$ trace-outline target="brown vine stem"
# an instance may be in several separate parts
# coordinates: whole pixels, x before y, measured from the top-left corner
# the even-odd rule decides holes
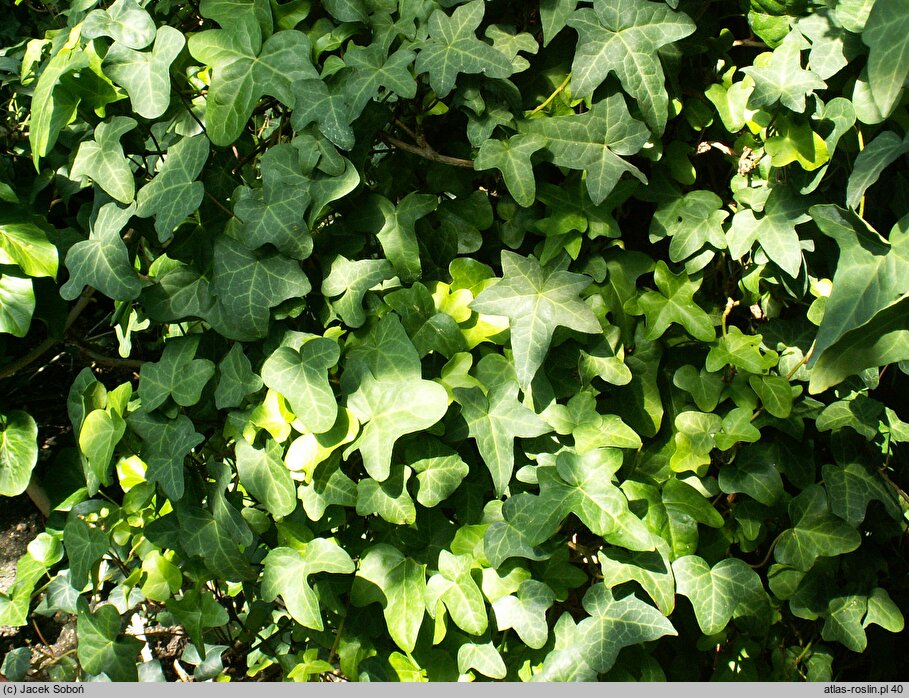
[[[739,305],[739,301],[736,301],[731,298],[727,298],[727,302],[722,316],[721,328],[723,337],[727,336],[727,321],[728,317],[733,309]]]
[[[540,104],[531,111],[528,115],[528,117],[535,115],[544,109],[567,87],[571,80],[572,74],[569,72],[559,86]]]
[[[105,354],[96,346],[72,336],[68,336],[67,341],[77,348],[81,352],[90,358],[96,363],[111,367],[128,368],[140,368],[145,362],[141,360],[117,357],[113,357]]]
[[[470,169],[474,169],[474,162],[471,160],[447,156],[439,153],[428,144],[421,146],[411,144],[394,137],[387,133],[382,132],[379,137],[387,144],[399,149],[410,153],[431,161],[458,167]]]
[[[783,531],[773,540],[769,547],[765,556],[760,563],[748,565],[753,569],[760,569],[764,567],[769,561],[772,554],[778,542],[782,536],[785,531]]]
[[[9,377],[26,368],[46,353],[50,349],[62,340],[48,337],[23,357],[0,369],[0,379]],[[65,322],[63,333],[65,335],[88,304],[94,292],[93,288],[87,287],[69,313]]]

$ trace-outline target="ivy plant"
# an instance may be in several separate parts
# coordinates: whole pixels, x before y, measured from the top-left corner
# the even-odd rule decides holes
[[[45,492],[45,528],[18,563],[14,585],[0,593],[0,625],[25,626],[42,617],[72,622],[78,640],[73,652],[27,653],[48,640],[24,634],[2,665],[7,678],[186,680],[510,681],[895,679],[907,668],[893,641],[908,607],[906,457],[909,439],[909,97],[909,0],[420,0],[200,0],[17,0],[0,32],[0,379],[0,495]],[[45,371],[64,385],[56,410],[26,397]]]

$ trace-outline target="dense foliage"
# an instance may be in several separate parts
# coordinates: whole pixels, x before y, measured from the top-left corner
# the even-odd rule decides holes
[[[907,666],[895,638],[908,607],[906,474],[909,350],[909,115],[903,90],[909,70],[909,0],[321,0],[17,0],[0,29],[0,331],[0,492],[46,492],[51,512],[0,603],[0,625],[27,625],[34,617],[75,618],[77,651],[33,655],[26,645],[6,655],[4,674],[21,678],[34,661],[48,678],[174,679],[151,637],[177,637],[179,675],[195,679],[533,680],[898,678]],[[66,383],[69,398],[54,411],[31,403],[52,387],[40,371]],[[62,412],[71,426],[47,437]]]

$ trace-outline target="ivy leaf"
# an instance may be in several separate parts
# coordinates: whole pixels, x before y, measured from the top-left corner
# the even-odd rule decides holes
[[[406,461],[417,475],[418,488],[416,498],[421,505],[428,508],[436,506],[447,499],[458,487],[469,472],[469,467],[457,452],[435,439],[425,437],[407,444],[405,448]]]
[[[94,140],[81,142],[69,173],[72,178],[87,176],[112,197],[125,204],[131,204],[135,195],[135,183],[129,161],[124,154],[120,141],[123,135],[137,127],[137,122],[130,117],[114,116],[109,121],[99,123],[94,132]]]
[[[0,274],[0,333],[8,333],[18,337],[25,337],[29,330],[36,303],[32,280],[17,275],[6,273],[8,274]]]
[[[69,564],[71,581],[72,585],[80,589],[86,585],[93,567],[107,552],[110,545],[107,534],[101,529],[89,526],[84,520],[72,514],[68,519],[63,532],[63,542]]]
[[[789,513],[793,526],[782,533],[774,550],[774,556],[777,562],[805,571],[812,567],[819,556],[832,557],[854,551],[861,543],[861,536],[858,530],[829,512],[827,498],[822,488],[817,485],[811,485],[789,503]]]
[[[0,264],[15,264],[29,277],[56,277],[58,268],[58,254],[56,246],[48,240],[48,233],[54,232],[43,219],[30,213],[27,209],[16,206],[4,206],[4,210],[0,213]]]
[[[455,388],[453,392],[461,407],[463,417],[467,424],[469,433],[475,440],[481,456],[491,475],[497,496],[501,496],[511,479],[514,465],[514,438],[531,438],[545,433],[551,429],[543,420],[517,400],[518,385],[511,381],[503,382],[490,389],[489,394],[484,396],[482,390],[475,388]]]
[[[754,389],[768,413],[783,420],[791,414],[793,399],[792,390],[789,381],[781,376],[763,375],[765,376],[749,376],[749,385]]]
[[[718,485],[721,491],[728,494],[741,492],[748,495],[765,506],[771,506],[778,501],[784,493],[784,485],[778,469],[773,463],[768,461],[759,454],[748,456],[753,451],[742,451],[733,464],[723,467],[720,471],[718,478]]]
[[[144,218],[154,215],[159,241],[165,242],[172,237],[174,229],[198,208],[204,195],[204,184],[194,181],[201,172],[208,157],[209,149],[209,140],[203,135],[182,139],[170,148],[162,166],[155,177],[138,192],[136,215]]]
[[[507,668],[501,656],[491,641],[486,643],[474,642],[466,642],[459,647],[457,652],[458,670],[462,674],[466,674],[472,669],[487,677],[494,679],[504,679],[507,674]]]
[[[579,660],[595,672],[603,673],[612,668],[622,648],[639,644],[677,633],[670,621],[656,609],[631,594],[617,600],[604,584],[597,584],[590,587],[583,599],[583,607],[591,615],[579,623],[568,648],[555,650],[547,655],[543,667],[543,677],[547,677],[547,673],[560,666],[573,666]],[[565,653],[571,653],[570,659]]]
[[[362,326],[366,318],[362,305],[363,296],[371,288],[393,276],[394,272],[392,265],[388,260],[382,259],[377,260],[367,259],[352,261],[339,254],[331,263],[330,272],[322,283],[321,292],[328,297],[341,297],[331,302],[343,321],[348,327],[357,328]]]
[[[567,23],[578,32],[579,40],[572,67],[572,92],[579,97],[592,97],[596,88],[614,71],[625,89],[637,102],[648,126],[657,134],[663,133],[668,114],[668,97],[658,51],[662,47],[686,37],[695,31],[695,24],[686,14],[673,11],[661,3],[630,0],[609,1],[597,0],[593,9],[577,10]]]
[[[517,123],[520,133],[539,134],[548,140],[544,154],[548,154],[555,165],[580,170],[586,170],[586,184],[589,195],[595,205],[601,204],[613,190],[624,173],[628,172],[645,184],[647,179],[638,168],[622,158],[639,152],[649,138],[649,131],[644,124],[632,118],[621,94],[617,93],[595,103],[589,111],[581,114],[534,119]]]
[[[179,405],[186,407],[196,404],[199,400],[205,386],[215,373],[215,364],[207,359],[194,359],[200,337],[196,335],[168,340],[160,360],[154,363],[150,362],[143,364],[140,374],[139,392],[144,410],[151,412],[163,404],[170,397]]]
[[[555,599],[555,594],[547,585],[537,580],[529,579],[521,583],[516,595],[506,595],[492,603],[499,631],[513,628],[524,643],[529,647],[539,649],[545,645],[549,634],[549,629],[546,620],[546,612],[552,605]]]
[[[632,551],[611,547],[599,552],[598,557],[604,584],[610,589],[629,581],[637,581],[665,615],[671,614],[675,605],[675,582],[670,564],[669,546],[663,539],[656,539],[656,551]]]
[[[575,11],[577,4],[577,0],[541,0],[540,5],[540,15],[543,28],[544,42],[544,47],[548,45],[557,34],[567,25],[568,21]]]
[[[162,26],[157,32],[152,52],[141,52],[133,50],[121,42],[115,43],[110,49],[104,59],[104,68],[107,75],[113,80],[124,87],[129,95],[133,111],[147,119],[156,119],[164,114],[170,104],[171,88],[169,72],[170,66],[180,53],[186,42],[181,32],[171,27]]]
[[[709,372],[705,369],[697,369],[691,365],[686,365],[678,368],[673,376],[673,385],[689,393],[700,411],[704,412],[712,412],[719,402],[724,386],[722,374]]]
[[[438,311],[433,297],[422,283],[416,282],[409,288],[392,292],[385,297],[385,301],[400,315],[402,323],[421,357],[433,351],[447,357],[455,355],[467,349],[464,336],[456,321],[447,313]]]
[[[882,116],[887,117],[892,113],[898,102],[903,85],[909,73],[909,2],[905,0],[894,0],[888,3],[874,3],[861,34],[863,43],[869,47],[868,70],[868,80],[874,101]]]
[[[264,451],[257,449],[241,438],[235,448],[237,469],[240,482],[255,498],[263,504],[274,517],[283,517],[289,515],[296,507],[297,500],[296,489],[289,472],[282,461],[282,448],[273,440],[267,440]]]
[[[149,45],[155,37],[155,24],[148,12],[140,7],[136,0],[117,0],[107,9],[94,10],[88,14],[82,24],[81,33],[84,38],[91,39],[106,36],[112,38],[118,44],[129,49],[142,49]]]
[[[758,219],[750,209],[741,210],[733,217],[733,229],[739,228],[740,232],[730,231],[730,235],[744,239],[736,245],[741,249],[749,250],[753,241],[757,240],[768,257],[793,278],[797,277],[802,264],[802,255],[799,237],[795,229],[797,225],[812,220],[806,212],[804,202],[789,187],[780,186],[773,188],[765,205],[765,214]],[[730,251],[734,245],[730,240]]]
[[[324,628],[317,592],[309,585],[309,576],[322,572],[338,574],[350,574],[357,568],[348,554],[334,542],[321,538],[316,538],[307,543],[303,552],[289,547],[272,548],[263,561],[264,568],[261,585],[262,600],[269,602],[280,596],[292,618],[305,627],[320,631]]]
[[[86,601],[80,599],[77,617],[78,657],[81,667],[87,672],[94,674],[105,674],[113,681],[134,682],[138,681],[137,665],[136,661],[142,642],[136,638],[120,635],[121,625],[121,618],[115,606],[108,603],[100,606],[91,612]]]
[[[60,288],[60,295],[67,300],[75,300],[86,286],[91,286],[111,298],[118,300],[132,300],[138,296],[142,287],[129,258],[129,252],[119,234],[135,211],[135,203],[124,209],[113,202],[101,207],[91,228],[89,239],[77,243],[70,248],[66,258],[66,264],[71,278]]]
[[[896,301],[909,290],[909,236],[897,229],[889,241],[885,240],[854,214],[834,206],[812,206],[809,213],[822,232],[835,240],[840,248],[840,258],[833,281],[833,288],[827,301],[823,320],[818,330],[814,353],[808,364],[810,368],[848,332],[862,327],[878,313]],[[824,377],[820,371],[818,377],[812,376],[811,392],[817,392]]]
[[[438,201],[436,196],[412,192],[404,197],[396,206],[383,197],[377,196],[372,198],[383,220],[382,226],[377,236],[387,259],[403,282],[410,282],[419,279],[421,272],[419,248],[415,230],[415,222],[437,209]]]
[[[692,604],[700,627],[704,635],[714,635],[725,628],[741,600],[752,587],[761,585],[757,573],[742,560],[737,558],[730,558],[722,560],[711,568],[701,557],[690,555],[675,560],[671,565],[675,577],[678,593],[688,597]]]
[[[110,410],[97,409],[88,413],[83,422],[78,438],[79,446],[91,472],[96,482],[89,481],[89,491],[97,490],[97,484],[110,485],[109,469],[110,463],[116,446],[120,441],[125,433],[126,423],[120,414]]]
[[[196,432],[192,421],[186,415],[180,415],[174,420],[151,414],[146,409],[129,415],[127,421],[130,427],[141,437],[143,444],[139,454],[147,465],[146,480],[150,482],[158,482],[168,497],[175,501],[182,498],[184,487],[183,460],[190,451],[204,441],[204,437]]]
[[[330,91],[328,86],[321,79],[306,79],[295,82],[293,86],[296,106],[292,116],[292,126],[297,131],[301,131],[311,123],[316,123],[324,136],[336,146],[344,150],[351,150],[355,142],[354,133],[350,126],[353,114],[343,95]]]
[[[825,89],[827,85],[821,78],[811,71],[801,68],[801,50],[807,47],[807,43],[799,32],[794,31],[789,33],[780,45],[773,52],[766,66],[748,66],[740,69],[755,80],[755,88],[748,101],[748,107],[758,109],[772,106],[779,101],[787,108],[800,114],[805,111],[805,96],[815,91]]]
[[[669,463],[671,469],[676,472],[685,472],[689,470],[699,472],[704,470],[703,466],[709,465],[711,452],[716,445],[715,437],[722,428],[722,420],[719,415],[711,413],[702,413],[694,411],[685,411],[678,414],[673,422],[676,429],[674,438],[675,448]]]
[[[38,454],[38,430],[35,420],[23,410],[11,410],[0,414],[0,495],[14,498],[25,491],[31,478],[32,471],[37,462]]]
[[[394,443],[403,435],[427,429],[441,419],[448,407],[448,394],[444,387],[434,382],[421,379],[419,373],[404,375],[381,370],[371,371],[366,367],[356,390],[348,399],[347,405],[363,426],[360,436],[343,452],[346,459],[355,450],[360,451],[367,473],[380,483],[388,477]],[[409,358],[416,357],[416,351],[401,326],[397,316],[389,315],[381,323],[387,332],[389,352]]]
[[[353,114],[359,114],[376,95],[382,87],[404,99],[412,99],[416,96],[417,85],[409,69],[417,55],[407,48],[400,48],[389,56],[378,41],[365,47],[350,45],[344,53],[344,62],[351,70],[342,84],[342,92],[348,103]]]
[[[707,371],[714,372],[720,371],[725,365],[732,365],[750,373],[759,374],[777,365],[779,357],[775,351],[762,352],[760,348],[762,341],[762,335],[745,335],[735,326],[731,326],[725,336],[721,337],[709,351],[706,362]]]
[[[681,262],[704,249],[708,245],[717,250],[722,250],[727,246],[722,223],[730,213],[722,209],[722,200],[712,192],[704,190],[696,190],[674,199],[667,204],[661,205],[654,215],[650,228],[651,241],[667,236],[671,237],[669,252],[670,259],[675,262]]]
[[[536,190],[531,160],[532,155],[547,145],[546,139],[537,133],[523,133],[504,140],[488,139],[483,142],[474,161],[474,169],[481,170],[496,168],[501,172],[511,195],[520,206],[527,207],[531,206],[535,200]]]
[[[486,9],[483,0],[475,0],[459,7],[449,16],[440,9],[435,9],[428,20],[429,38],[418,53],[415,66],[417,74],[428,73],[431,86],[438,97],[442,98],[448,95],[454,86],[458,73],[474,74],[483,73],[492,78],[506,78],[514,71],[507,55],[477,38],[475,33],[483,18]]]
[[[339,458],[334,458],[317,468],[311,482],[299,488],[298,494],[306,514],[314,521],[320,520],[329,506],[335,505],[345,507],[355,507],[357,500],[357,485],[339,468]],[[286,461],[290,462],[290,449]],[[349,439],[354,439],[352,434]]]
[[[858,209],[867,189],[876,182],[885,169],[903,155],[909,152],[909,137],[901,138],[895,133],[891,131],[886,131],[876,136],[856,157],[854,165],[847,184],[846,199],[847,205],[853,209]]]
[[[75,116],[81,99],[62,84],[62,79],[89,66],[89,56],[81,48],[64,46],[61,50],[51,57],[39,78],[32,97],[32,109],[29,132],[29,140],[32,151],[32,159],[37,169],[41,157],[47,156],[56,142],[60,132]]]
[[[177,511],[178,530],[182,532],[180,540],[188,555],[200,558],[208,569],[223,579],[236,580],[247,580],[254,579],[256,575],[244,557],[238,541],[234,538],[232,529],[205,509],[193,508],[186,508]]]
[[[404,651],[410,653],[416,645],[419,632],[424,617],[426,588],[425,567],[402,553],[396,548],[386,544],[379,544],[371,547],[362,555],[352,590],[352,598],[355,605],[361,606],[376,601],[382,604],[387,627],[393,641]],[[364,580],[376,586],[382,594],[372,594],[360,580]]]
[[[893,493],[889,491],[880,477],[873,474],[862,464],[853,462],[842,466],[836,465],[825,465],[822,469],[823,479],[827,493],[831,512],[854,527],[858,527],[865,518],[867,507],[871,500],[876,500],[882,503],[892,517],[899,518],[899,509],[895,506]]]
[[[263,364],[261,375],[266,386],[281,393],[287,399],[291,409],[309,431],[319,433],[327,431],[334,425],[338,411],[338,406],[327,375],[326,370],[337,364],[340,356],[340,349],[336,341],[322,338],[315,338],[304,343],[299,351],[289,347],[279,347]]]
[[[522,388],[526,389],[544,360],[556,327],[560,326],[595,335],[602,331],[599,323],[590,308],[578,297],[590,284],[590,279],[586,276],[565,271],[546,271],[534,257],[523,257],[504,250],[501,256],[504,278],[482,292],[469,306],[479,313],[509,317],[511,332],[511,341],[518,380]]]
[[[442,603],[457,626],[471,635],[482,635],[488,627],[488,617],[482,593],[470,574],[472,560],[469,555],[456,555],[446,550],[441,550],[438,560],[438,572],[430,577],[426,587],[426,608],[434,618],[437,614],[437,604]]]
[[[240,135],[259,99],[266,95],[273,96],[287,106],[294,106],[293,84],[298,80],[319,77],[310,60],[311,46],[309,38],[301,32],[293,30],[279,31],[262,42],[262,31],[254,18],[242,15],[231,19],[222,29],[207,30],[191,36],[188,42],[189,51],[194,58],[212,67],[212,82],[206,99],[206,131],[214,144],[221,146],[231,145]]]
[[[407,490],[406,485],[412,473],[412,469],[403,465],[391,466],[389,475],[382,483],[370,478],[364,478],[357,483],[357,497],[356,504],[357,514],[361,516],[377,515],[384,520],[396,525],[410,525],[416,522],[416,508]]]
[[[694,281],[683,271],[678,274],[673,274],[661,259],[654,268],[654,280],[659,292],[647,291],[631,304],[626,304],[626,311],[635,314],[644,314],[647,320],[647,329],[645,338],[652,341],[662,336],[672,323],[681,324],[693,337],[706,342],[713,341],[716,337],[712,322],[708,314],[698,306],[693,297],[701,284],[700,280]]]
[[[222,312],[218,328],[223,335],[231,339],[248,340],[263,337],[267,332],[271,313],[270,309],[288,299],[305,297],[311,288],[307,278],[297,262],[279,254],[267,255],[256,255],[240,243],[222,235],[217,239],[215,246],[212,285],[214,293],[219,299]]]
[[[227,353],[218,365],[219,380],[215,393],[215,402],[218,409],[237,407],[247,395],[256,392],[262,387],[263,383],[258,374],[253,372],[249,360],[244,353],[241,344],[235,343]]]
[[[780,168],[797,161],[804,170],[813,171],[827,163],[831,157],[826,142],[813,130],[808,122],[795,118],[791,118],[781,115],[774,124],[774,134],[765,140],[765,152],[770,156],[773,166]]]
[[[166,600],[166,606],[168,611],[173,614],[178,623],[184,628],[203,659],[207,656],[203,633],[206,629],[224,626],[229,622],[229,617],[225,608],[218,603],[211,592],[194,588],[184,591],[180,599],[173,598]]]

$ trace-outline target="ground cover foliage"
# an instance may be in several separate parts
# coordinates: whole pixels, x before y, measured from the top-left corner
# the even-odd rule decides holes
[[[0,59],[4,120],[0,127],[0,328],[2,334],[0,485],[5,496],[45,490],[52,510],[0,602],[0,625],[22,626],[42,617],[75,618],[78,647],[65,653],[12,650],[2,664],[6,677],[22,677],[33,664],[56,679],[522,680],[895,679],[907,666],[898,642],[908,601],[906,550],[909,323],[909,117],[903,90],[909,68],[909,0],[539,0],[286,0],[23,0],[5,12]],[[37,405],[41,373],[61,367],[67,426],[47,445],[51,416]],[[177,638],[177,655],[150,651],[160,636]]]

